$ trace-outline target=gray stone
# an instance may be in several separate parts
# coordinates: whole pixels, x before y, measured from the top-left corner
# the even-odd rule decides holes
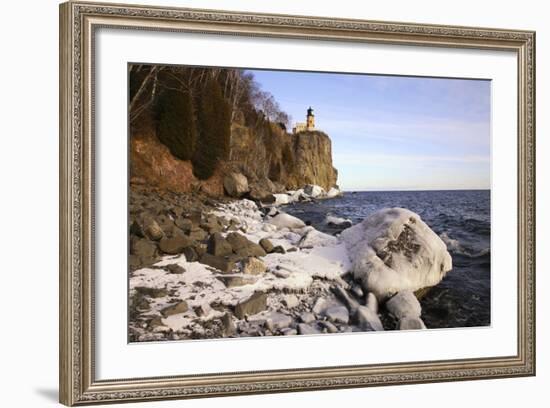
[[[351,297],[345,289],[340,286],[333,286],[331,289],[336,296],[349,310],[352,314],[356,311],[359,306],[359,304],[356,300]]]
[[[366,307],[368,308],[375,313],[378,313],[378,301],[375,295],[371,292],[370,291],[367,295],[366,300]]]
[[[235,307],[235,314],[237,318],[242,319],[246,316],[255,314],[260,312],[266,310],[267,306],[267,294],[261,292],[257,292],[248,298],[238,303]]]
[[[319,297],[315,302],[315,303],[312,310],[316,315],[319,315],[323,313],[328,306],[328,302],[323,297]]]
[[[381,321],[377,313],[372,311],[369,307],[364,306],[360,306],[357,310],[355,315],[355,319],[358,325],[362,330],[367,331],[383,331],[384,329]]]
[[[165,317],[166,317],[177,314],[184,313],[188,311],[188,307],[187,302],[183,301],[181,301],[173,305],[167,307],[161,310],[161,314]]]
[[[403,317],[399,322],[398,326],[399,330],[417,330],[426,329],[426,327],[424,323],[420,317]]]
[[[236,268],[236,264],[234,260],[228,258],[217,256],[212,255],[208,253],[204,253],[200,259],[200,263],[210,266],[224,273],[229,273]]]
[[[233,318],[231,313],[227,312],[221,318],[222,325],[223,329],[223,333],[224,337],[228,337],[233,335],[236,331],[236,328],[234,323]]]
[[[165,266],[164,265],[164,269],[173,274],[181,274],[185,272],[186,271],[184,268],[177,264],[170,264]]]
[[[274,248],[274,247],[270,240],[266,238],[264,238],[259,241],[260,246],[264,249],[266,253],[271,253]]]
[[[299,305],[299,301],[296,295],[285,295],[282,301],[285,306],[290,309],[297,307]]]
[[[242,261],[242,273],[250,275],[256,275],[263,274],[267,268],[264,262],[259,259],[254,257],[250,257]]]
[[[403,319],[405,317],[415,317],[419,318],[421,314],[421,306],[418,300],[412,291],[401,291],[394,296],[386,302],[386,307],[389,312],[399,320]]]
[[[196,315],[200,317],[202,317],[206,316],[210,313],[212,309],[208,303],[204,302],[199,305],[194,307],[193,309]]]
[[[324,313],[327,318],[332,322],[337,323],[347,324],[349,321],[349,314],[348,309],[344,306],[333,306],[326,309]]]
[[[338,332],[338,328],[332,323],[329,321],[322,321],[321,323],[326,329],[328,333],[336,333]]]
[[[308,324],[314,322],[316,319],[314,314],[310,312],[305,312],[300,315],[301,322]]]
[[[293,320],[290,316],[280,313],[274,312],[269,315],[266,319],[266,326],[270,331],[274,332],[277,330],[289,327]]]
[[[185,248],[190,246],[194,243],[189,237],[182,235],[178,235],[171,238],[162,238],[159,243],[159,249],[163,252],[167,254],[173,255],[181,253]]]
[[[357,284],[354,283],[351,287],[351,291],[355,296],[359,298],[363,298],[364,294],[364,292],[361,286]]]
[[[134,288],[139,294],[151,297],[152,298],[157,298],[164,297],[168,295],[168,291],[164,288],[139,287]]]
[[[298,330],[290,328],[286,328],[281,330],[281,334],[282,334],[286,336],[291,335],[296,335]]]
[[[222,235],[218,232],[211,235],[208,244],[207,250],[211,255],[218,256],[226,256],[232,254],[232,247],[230,243],[224,238],[223,239]]]
[[[300,323],[297,327],[298,334],[303,335],[307,335],[318,334],[321,332],[317,329],[309,325],[304,323]]]

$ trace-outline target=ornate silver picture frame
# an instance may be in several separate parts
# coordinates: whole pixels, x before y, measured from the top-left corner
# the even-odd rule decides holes
[[[530,31],[431,25],[280,15],[256,14],[238,12],[76,2],[67,2],[60,5],[60,309],[60,402],[69,406],[96,403],[123,402],[298,391],[526,376],[535,375],[535,33]],[[495,355],[491,357],[282,369],[128,378],[99,379],[96,374],[96,290],[95,213],[95,164],[97,159],[95,148],[95,62],[96,31],[101,28],[155,32],[194,33],[281,39],[322,40],[338,43],[370,43],[391,46],[427,46],[453,50],[470,49],[512,52],[517,58],[517,265],[508,265],[517,275],[517,351],[511,355]]]

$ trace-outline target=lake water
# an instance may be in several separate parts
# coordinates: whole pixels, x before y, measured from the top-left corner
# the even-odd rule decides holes
[[[297,203],[286,206],[285,211],[304,220],[309,222],[319,230],[330,232],[324,221],[327,214],[349,219],[355,224],[377,210],[388,207],[403,207],[415,212],[445,241],[453,260],[453,270],[422,299],[423,320],[428,328],[470,327],[490,325],[491,285],[490,234],[490,190],[461,190],[459,191],[399,191],[377,192],[346,192],[343,197],[306,203]]]

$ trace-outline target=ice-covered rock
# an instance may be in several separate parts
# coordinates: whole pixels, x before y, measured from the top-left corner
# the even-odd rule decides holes
[[[269,223],[276,226],[280,229],[285,228],[293,229],[297,229],[305,227],[307,225],[303,221],[298,218],[285,213],[280,213],[274,217],[269,220]]]
[[[406,290],[413,291],[439,283],[446,273],[452,269],[452,260],[445,244],[438,235],[433,232],[414,212],[401,208],[386,208],[373,213],[362,222],[342,232],[341,239],[345,244],[352,262],[352,271],[355,278],[361,281],[364,289],[375,294],[378,299],[384,299],[398,292]]]
[[[278,206],[279,205],[285,205],[290,203],[291,201],[291,196],[287,195],[289,194],[279,193],[281,194],[274,194],[272,195],[276,198],[275,199],[274,205]]]
[[[318,247],[333,246],[338,243],[338,239],[331,235],[319,231],[312,227],[306,227],[305,232],[299,242],[299,248],[312,247]]]
[[[329,190],[326,194],[326,198],[334,198],[339,196],[342,195],[341,191],[337,188],[333,187],[329,189]]]
[[[401,291],[394,296],[386,302],[386,307],[390,313],[400,320],[406,317],[420,317],[421,313],[421,305],[416,297],[413,292],[409,291]]]
[[[352,226],[352,221],[348,219],[338,217],[328,214],[325,219],[325,224],[329,226],[332,226],[344,228],[348,228]]]
[[[380,319],[377,313],[370,308],[366,306],[359,306],[355,314],[355,316],[357,323],[362,330],[371,331],[383,331],[384,329]]]
[[[399,321],[398,326],[399,330],[419,330],[426,329],[426,327],[424,323],[420,317],[405,317]]]
[[[318,197],[326,195],[326,191],[320,186],[312,184],[309,184],[305,186],[303,190],[305,194],[313,198],[317,198]]]

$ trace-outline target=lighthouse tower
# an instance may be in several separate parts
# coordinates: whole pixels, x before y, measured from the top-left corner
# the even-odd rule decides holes
[[[315,129],[315,117],[313,113],[313,110],[310,105],[307,111],[306,122],[306,130],[311,131]]]

